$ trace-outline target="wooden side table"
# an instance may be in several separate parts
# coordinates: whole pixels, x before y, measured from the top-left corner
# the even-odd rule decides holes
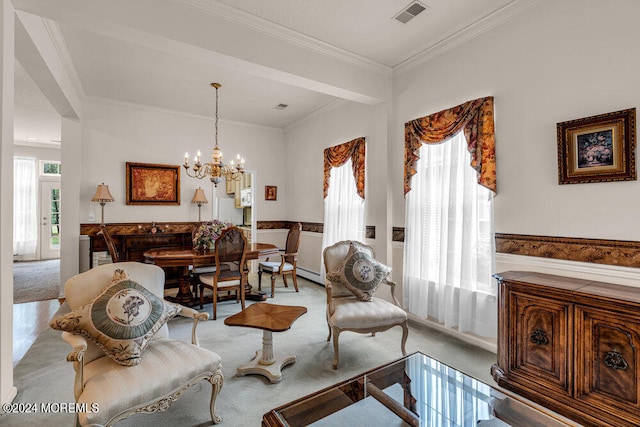
[[[296,355],[275,356],[273,350],[273,343],[272,332],[281,332],[290,329],[295,320],[307,312],[306,307],[298,306],[287,306],[260,302],[251,305],[242,311],[225,319],[224,323],[229,326],[241,326],[263,329],[262,349],[257,351],[251,362],[237,368],[237,372],[240,377],[249,374],[258,374],[266,376],[273,384],[282,381],[282,368],[296,361]]]

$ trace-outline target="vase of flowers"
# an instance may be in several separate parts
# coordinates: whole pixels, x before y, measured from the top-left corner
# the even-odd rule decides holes
[[[233,225],[232,223],[224,222],[214,219],[213,221],[205,222],[201,222],[197,228],[193,236],[193,245],[195,250],[206,250],[213,249],[215,241],[221,234],[223,230]]]

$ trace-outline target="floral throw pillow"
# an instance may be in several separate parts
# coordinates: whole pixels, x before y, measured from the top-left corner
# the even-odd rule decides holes
[[[180,312],[181,307],[164,301],[136,282],[127,277],[123,270],[115,270],[112,282],[89,303],[82,306],[71,312],[52,320],[49,325],[54,329],[70,332],[81,335],[95,343],[112,359],[121,365],[130,366],[136,365],[140,362],[142,353],[158,330],[170,319]]]
[[[327,274],[327,279],[337,282],[343,285],[362,301],[370,301],[373,295],[380,284],[390,273],[392,269],[371,257],[368,253],[358,251],[353,245],[345,259],[336,270]]]

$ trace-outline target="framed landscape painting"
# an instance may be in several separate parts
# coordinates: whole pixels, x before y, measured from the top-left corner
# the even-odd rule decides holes
[[[126,205],[180,205],[180,166],[156,164],[136,163],[126,162]]]
[[[557,125],[558,163],[558,174],[559,184],[587,183],[636,180],[635,149],[635,123],[636,117],[635,108],[559,123]]]

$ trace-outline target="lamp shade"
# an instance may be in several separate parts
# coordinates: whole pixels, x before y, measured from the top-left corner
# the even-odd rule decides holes
[[[94,202],[98,202],[102,203],[109,202],[113,202],[114,200],[113,196],[110,194],[108,186],[103,183],[98,185],[97,190],[95,194],[90,201]]]
[[[195,193],[191,201],[191,203],[195,204],[199,204],[199,205],[208,203],[208,201],[202,188],[197,188],[199,189],[196,189]]]

